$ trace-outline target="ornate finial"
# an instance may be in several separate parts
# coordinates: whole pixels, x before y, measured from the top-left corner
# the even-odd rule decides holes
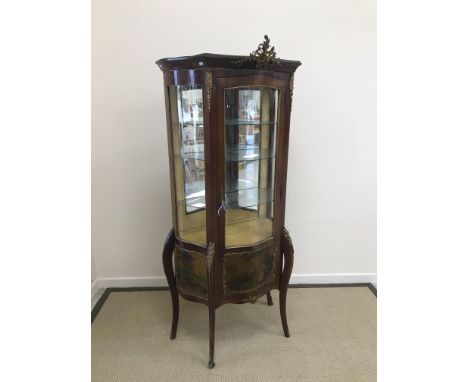
[[[267,34],[264,37],[265,40],[259,44],[256,50],[250,53],[249,57],[236,61],[240,65],[251,62],[256,64],[254,65],[258,68],[264,67],[268,65],[279,65],[280,63],[276,57],[276,54],[274,46],[270,46],[270,40]]]

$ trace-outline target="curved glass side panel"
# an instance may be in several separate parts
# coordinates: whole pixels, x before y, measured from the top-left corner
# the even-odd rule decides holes
[[[176,233],[180,239],[202,245],[206,245],[205,172],[204,143],[203,98],[202,86],[169,86],[169,94],[171,117],[171,126],[173,149],[173,164],[174,174],[177,224]]]
[[[225,90],[224,134],[225,140],[225,204],[226,208],[225,231],[225,246],[229,247],[251,245],[267,239],[273,235],[273,218],[275,165],[279,91],[274,88],[253,86],[249,87],[229,88]]]

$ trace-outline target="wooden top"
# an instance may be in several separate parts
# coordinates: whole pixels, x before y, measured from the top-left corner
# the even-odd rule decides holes
[[[277,63],[271,64],[266,64],[259,66],[255,60],[251,60],[249,56],[224,55],[207,53],[203,53],[197,55],[189,56],[166,58],[159,59],[156,63],[163,71],[169,70],[188,69],[201,69],[210,68],[233,69],[262,70],[285,72],[293,72],[301,65],[300,61],[277,59]]]
[[[263,70],[285,72],[293,72],[301,65],[300,61],[277,59],[277,63],[259,65],[254,59],[250,59],[250,56],[220,55],[220,54],[203,53],[197,55],[189,56],[166,58],[159,59],[156,63],[162,71],[185,69],[203,69],[211,68],[234,69]]]
[[[161,59],[155,62],[163,71],[183,69],[201,69],[210,68],[227,69],[260,70],[293,73],[302,63],[298,61],[283,60],[276,57],[275,47],[271,45],[268,35],[265,35],[263,43],[260,43],[255,51],[251,52],[249,56],[243,56],[225,55],[206,53],[190,56]]]

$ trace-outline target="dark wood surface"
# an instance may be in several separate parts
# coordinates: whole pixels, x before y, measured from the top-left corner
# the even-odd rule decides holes
[[[175,244],[175,234],[174,229],[171,229],[166,239],[163,250],[163,265],[165,274],[169,287],[171,294],[173,310],[173,314],[171,330],[170,339],[175,339],[177,330],[179,314],[179,304],[178,293],[176,285],[176,281],[173,268],[173,263],[172,258],[174,250]]]
[[[266,295],[267,295],[267,304],[271,306],[273,305],[273,302],[270,290]]]
[[[248,56],[226,55],[207,53],[203,53],[197,55],[177,57],[165,58],[159,59],[156,63],[162,71],[200,68],[201,69],[219,68],[232,69],[257,69],[255,62],[241,62],[248,58]],[[290,73],[293,72],[301,65],[300,61],[278,59],[278,64],[269,65],[264,68],[270,71],[286,72]]]
[[[215,330],[215,307],[213,298],[214,296],[213,264],[214,250],[214,243],[211,241],[208,247],[207,258],[207,269],[208,291],[208,298],[209,320],[209,361],[208,366],[211,370],[215,366],[214,359],[214,352]]]
[[[292,271],[294,259],[294,251],[290,236],[288,231],[284,227],[281,233],[281,244],[282,252],[284,256],[284,267],[283,271],[281,275],[280,286],[280,310],[281,320],[283,328],[284,334],[286,337],[290,337],[289,329],[287,321],[286,310],[286,297],[290,278]]]

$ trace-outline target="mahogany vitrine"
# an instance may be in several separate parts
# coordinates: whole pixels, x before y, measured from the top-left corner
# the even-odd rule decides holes
[[[288,232],[284,226],[290,116],[293,93],[294,73],[301,62],[278,59],[266,35],[265,40],[250,56],[235,56],[208,54],[162,59],[156,61],[164,75],[173,226],[164,245],[163,263],[171,294],[173,307],[171,339],[176,337],[179,313],[179,294],[189,300],[206,304],[209,312],[209,368],[214,366],[215,309],[223,304],[253,302],[266,293],[268,305],[273,305],[270,291],[278,288],[281,320],[285,336],[290,337],[286,317],[286,295],[293,264],[293,247]]]

